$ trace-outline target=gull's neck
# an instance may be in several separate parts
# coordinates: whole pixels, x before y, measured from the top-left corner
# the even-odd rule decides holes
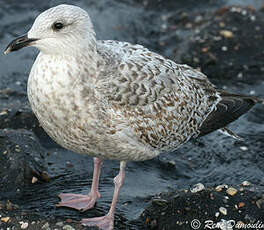
[[[73,75],[75,80],[81,79],[86,82],[87,82],[89,87],[93,85],[97,77],[97,75],[104,66],[102,56],[98,53],[97,49],[96,40],[95,40],[84,43],[79,43],[73,48],[70,47],[74,44],[69,44],[69,47],[63,52],[45,52],[41,51],[39,56],[36,61],[36,66],[42,65],[43,66],[48,65],[52,73],[50,76],[52,76],[52,81],[60,81],[62,77],[65,78],[65,76]],[[69,83],[72,87],[75,84]],[[85,74],[79,74],[83,72]],[[56,75],[57,73],[57,77],[53,77]],[[64,78],[65,82],[67,82]]]
[[[68,47],[66,47],[62,52],[62,49],[58,50],[54,48],[53,52],[48,51],[44,50],[40,49],[40,56],[42,56],[46,61],[49,60],[56,63],[58,62],[62,64],[64,63],[65,65],[70,66],[74,63],[77,64],[85,66],[95,69],[97,68],[97,61],[102,62],[102,58],[99,54],[97,50],[96,39],[88,41],[85,43],[78,43],[80,44],[73,43],[69,43]]]

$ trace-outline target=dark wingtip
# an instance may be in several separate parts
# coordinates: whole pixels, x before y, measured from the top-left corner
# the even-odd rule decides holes
[[[202,136],[226,126],[237,119],[252,108],[256,103],[260,103],[264,104],[264,99],[261,99],[253,96],[249,96],[239,95],[228,93],[224,91],[218,91],[222,99],[221,100],[216,106],[216,109],[211,112],[206,118],[199,129],[200,133],[199,136]]]

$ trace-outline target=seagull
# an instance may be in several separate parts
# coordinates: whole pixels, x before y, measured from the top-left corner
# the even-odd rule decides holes
[[[104,160],[120,160],[120,171],[114,179],[114,193],[110,209],[106,216],[82,219],[81,223],[86,226],[97,226],[103,230],[110,230],[114,228],[114,214],[119,194],[125,178],[125,169],[127,161],[142,161],[151,159],[161,154],[175,150],[192,138],[196,138],[218,130],[237,138],[226,126],[248,111],[253,105],[263,101],[255,97],[232,94],[218,89],[212,84],[204,74],[189,66],[178,64],[140,45],[111,40],[97,40],[93,25],[87,12],[77,6],[62,4],[44,11],[35,20],[30,30],[24,35],[13,40],[4,51],[5,54],[30,46],[36,47],[40,51],[31,69],[28,81],[27,93],[32,109],[40,124],[48,134],[52,138],[60,145],[75,152],[92,156],[94,163],[93,180],[89,194],[85,195],[63,193],[59,194],[60,201],[57,207],[66,207],[84,211],[93,208],[97,199],[101,197],[98,187],[101,168]]]

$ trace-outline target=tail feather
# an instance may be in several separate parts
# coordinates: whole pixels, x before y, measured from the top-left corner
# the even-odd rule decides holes
[[[199,136],[202,136],[214,131],[218,129],[220,129],[226,126],[230,123],[234,121],[249,110],[257,103],[263,103],[264,105],[264,100],[256,97],[250,96],[246,96],[228,93],[224,91],[218,91],[220,94],[222,98],[220,102],[216,105],[216,109],[210,113],[203,123],[199,129],[200,133]]]

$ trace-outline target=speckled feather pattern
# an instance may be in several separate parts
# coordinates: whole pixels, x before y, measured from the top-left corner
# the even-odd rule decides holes
[[[93,179],[90,192],[86,195],[63,193],[59,194],[60,201],[56,207],[66,207],[84,211],[94,207],[96,200],[101,197],[98,187],[102,164],[104,159],[120,160],[120,169],[118,174],[114,179],[114,193],[110,209],[105,216],[82,219],[81,224],[85,226],[96,226],[103,230],[114,230],[114,216],[119,194],[125,178],[125,168],[128,160],[141,161],[153,158],[164,152],[174,151],[191,138],[199,137],[220,129],[226,134],[240,140],[238,136],[226,128],[229,123],[234,121],[256,104],[264,101],[255,97],[232,94],[215,88],[204,74],[186,65],[180,65],[140,45],[108,40],[104,41],[98,41],[89,16],[86,11],[76,6],[63,4],[47,10],[40,14],[27,34],[17,38],[10,43],[4,52],[6,54],[30,45],[38,48],[40,52],[32,67],[28,81],[28,96],[32,109],[45,131],[60,145],[75,152],[89,155],[94,157]]]
[[[111,41],[97,41],[96,48],[75,56],[68,56],[48,55],[40,53],[32,68],[28,83],[28,95],[33,110],[44,129],[56,142],[65,147],[74,151],[106,159],[131,160],[144,160],[153,158],[162,152],[173,151],[192,137],[199,135],[199,128],[208,115],[212,112],[221,98],[212,84],[208,81],[206,76],[186,65],[179,65],[139,45],[134,45],[125,42]]]

